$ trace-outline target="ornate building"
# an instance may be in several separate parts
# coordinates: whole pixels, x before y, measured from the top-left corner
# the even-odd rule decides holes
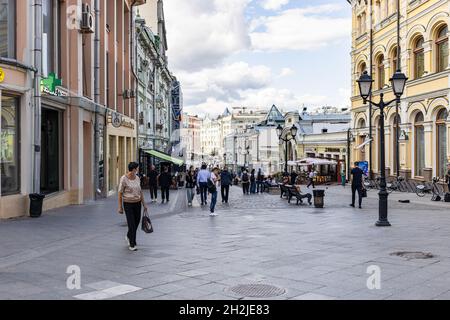
[[[380,163],[380,135],[385,134],[386,170],[387,177],[397,175],[397,167],[400,175],[420,181],[430,181],[433,176],[444,177],[450,156],[448,130],[450,125],[448,114],[450,92],[448,32],[450,0],[401,0],[399,9],[396,1],[380,0],[352,0],[353,21],[352,30],[352,134],[354,138],[352,143],[351,154],[352,161],[368,161],[374,173],[379,173]],[[363,104],[356,82],[363,71],[367,70],[374,80],[372,99],[378,101],[382,92],[388,101],[393,98],[389,79],[398,68],[409,77],[397,114],[395,104],[386,110],[385,132],[380,132],[380,111]],[[398,9],[400,17],[400,50],[397,43],[397,13]],[[400,64],[396,63],[398,53],[400,60]]]

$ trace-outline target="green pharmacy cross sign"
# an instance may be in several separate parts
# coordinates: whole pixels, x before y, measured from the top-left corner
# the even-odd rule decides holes
[[[57,78],[55,74],[56,73],[49,73],[48,77],[46,78],[42,78],[41,83],[41,92],[46,93],[50,95],[57,96],[66,96],[67,94],[63,91],[61,89],[62,84],[62,80]]]

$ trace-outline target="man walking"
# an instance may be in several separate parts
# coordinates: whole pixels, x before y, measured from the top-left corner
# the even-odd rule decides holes
[[[364,175],[363,170],[359,168],[358,163],[359,162],[354,162],[354,167],[351,172],[352,178],[352,202],[351,207],[355,207],[355,202],[356,192],[358,192],[359,202],[359,207],[361,210],[362,206],[362,200],[363,180]]]
[[[203,162],[201,169],[198,174],[197,179],[197,183],[200,189],[201,199],[201,205],[207,205],[208,182],[208,179],[210,179],[211,175],[209,171],[207,169],[207,165]]]
[[[156,170],[154,165],[150,165],[150,170],[148,174],[149,182],[149,187],[151,199],[151,202],[157,202],[158,179],[158,173]]]
[[[232,176],[230,172],[228,171],[227,167],[224,167],[224,168],[220,175],[221,187],[221,193],[222,203],[228,203],[229,193],[230,186],[232,183]]]
[[[172,183],[172,175],[171,175],[167,166],[163,167],[163,171],[159,176],[159,184],[161,188],[162,200],[162,204],[164,204],[166,200],[168,203],[169,201],[170,187]]]
[[[244,170],[242,174],[241,180],[242,182],[243,193],[244,195],[248,195],[249,194],[250,180],[247,170]]]
[[[311,169],[308,175],[308,179],[309,183],[308,182],[307,188],[309,188],[312,184],[314,190],[315,188],[314,179],[315,173],[313,169]]]
[[[211,194],[210,215],[211,217],[218,216],[215,212],[215,208],[217,200],[217,193],[218,193],[217,189],[219,178],[219,168],[215,167],[210,174],[209,183],[210,184],[208,187],[209,191]]]

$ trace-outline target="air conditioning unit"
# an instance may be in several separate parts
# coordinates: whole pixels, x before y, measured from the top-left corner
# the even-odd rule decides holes
[[[89,4],[86,3],[82,5],[82,16],[81,23],[80,27],[81,33],[94,33],[94,18],[90,8]]]

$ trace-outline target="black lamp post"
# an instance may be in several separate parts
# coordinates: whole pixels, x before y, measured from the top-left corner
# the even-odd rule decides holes
[[[288,142],[295,139],[298,130],[296,126],[294,124],[285,134],[283,138],[283,136],[284,128],[280,125],[278,125],[277,129],[277,133],[280,141],[283,141],[285,144],[285,174],[289,173],[288,172],[288,159],[287,161],[288,155]]]
[[[388,220],[388,193],[386,189],[385,162],[385,148],[384,125],[384,108],[395,102],[399,102],[400,98],[403,94],[406,82],[409,79],[399,70],[397,70],[390,80],[394,94],[395,94],[396,98],[385,103],[383,99],[384,96],[382,92],[380,95],[380,102],[378,103],[368,100],[368,98],[371,94],[373,81],[366,70],[357,81],[359,86],[360,95],[363,99],[363,103],[365,104],[369,102],[380,109],[381,134],[380,139],[381,157],[381,169],[379,200],[379,219],[376,223],[376,226],[391,226]]]

